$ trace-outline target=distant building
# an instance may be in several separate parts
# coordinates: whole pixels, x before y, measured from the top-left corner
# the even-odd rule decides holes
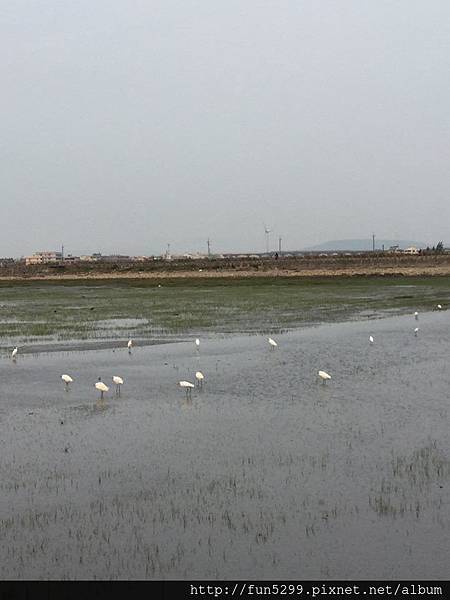
[[[63,257],[62,252],[56,251],[44,251],[42,252],[36,252],[31,256],[25,257],[25,263],[27,266],[31,265],[42,264],[57,263],[62,261]]]
[[[403,251],[404,254],[417,255],[419,254],[419,250],[414,246],[410,246]]]
[[[81,255],[80,257],[80,261],[87,262],[95,262],[101,260],[102,260],[103,257],[102,257],[101,253],[94,253],[91,255]]]
[[[120,255],[116,254],[118,255],[103,255],[97,260],[100,260],[104,262],[130,262],[133,260],[131,256],[125,255]]]
[[[140,262],[145,262],[149,261],[153,259],[153,257],[145,256],[136,256],[132,258],[133,261]]]

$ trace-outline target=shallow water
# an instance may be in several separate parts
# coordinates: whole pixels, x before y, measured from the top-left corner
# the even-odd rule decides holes
[[[2,473],[0,484],[0,578],[113,578],[444,579],[448,577],[450,512],[449,375],[448,367],[450,312],[421,313],[419,324],[410,316],[318,326],[276,335],[279,347],[271,352],[265,336],[202,336],[199,353],[191,340],[170,344],[136,347],[130,356],[125,348],[22,354],[15,364],[8,358],[0,359],[0,450]],[[126,379],[120,400],[111,388],[103,403],[92,385],[100,375],[108,384],[115,373]],[[176,383],[182,379],[192,380],[198,368],[206,374],[204,389],[194,391],[190,401]],[[332,380],[323,386],[316,375],[320,368],[332,374]],[[68,372],[75,380],[66,394],[60,375]],[[417,339],[412,332],[417,324],[421,328]],[[367,342],[371,333],[376,343]]]

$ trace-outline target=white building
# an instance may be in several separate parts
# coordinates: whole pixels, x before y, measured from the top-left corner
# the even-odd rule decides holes
[[[95,253],[91,255],[81,255],[80,257],[80,261],[85,262],[96,262],[102,259],[102,255],[99,253]]]
[[[43,251],[41,252],[36,252],[31,256],[25,257],[25,262],[27,266],[30,265],[41,264],[56,263],[62,261],[63,257],[62,252],[54,251]]]

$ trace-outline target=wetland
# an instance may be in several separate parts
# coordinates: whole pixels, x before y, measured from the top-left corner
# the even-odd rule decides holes
[[[450,284],[446,278],[370,278],[334,280],[166,281],[0,284],[0,465],[0,574],[3,579],[380,579],[447,579],[449,557],[450,490],[449,377]],[[112,386],[102,402],[93,386],[100,376],[109,385],[114,374],[125,378],[120,399],[115,397]],[[205,385],[187,398],[177,382],[193,379],[197,369],[205,373]],[[66,393],[60,374],[68,373],[75,379]],[[316,378],[320,368],[333,377],[324,385]],[[266,339],[270,333],[279,345],[271,351]],[[19,346],[17,361],[10,360],[12,346]],[[125,347],[129,337],[136,341],[130,355]]]

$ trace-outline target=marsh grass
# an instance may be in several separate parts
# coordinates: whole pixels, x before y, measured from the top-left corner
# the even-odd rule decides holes
[[[0,518],[0,536],[9,542],[1,550],[4,578],[18,577],[26,564],[28,575],[39,565],[39,578],[74,578],[79,573],[96,578],[144,577],[148,578],[169,577],[175,573],[188,573],[192,553],[204,557],[206,571],[213,573],[213,565],[230,562],[239,548],[247,547],[250,555],[270,554],[273,566],[280,560],[275,549],[280,535],[285,536],[290,527],[298,530],[304,539],[313,537],[330,522],[350,512],[337,501],[314,498],[314,494],[303,492],[296,503],[276,501],[277,493],[266,482],[273,468],[279,469],[281,480],[290,481],[294,487],[319,473],[326,474],[330,458],[328,453],[301,456],[275,451],[267,456],[249,455],[218,468],[215,477],[193,467],[183,476],[169,470],[159,473],[155,482],[155,473],[149,468],[134,469],[121,467],[103,469],[87,478],[85,469],[65,470],[57,467],[45,469],[38,478],[29,466],[4,465],[8,478],[0,481],[0,491],[11,499],[21,498],[16,509],[11,509],[7,517]],[[46,508],[37,508],[45,500]],[[128,492],[121,491],[126,484]]]
[[[416,450],[410,455],[393,454],[387,475],[381,482],[379,488],[375,494],[369,496],[369,504],[376,513],[393,517],[402,516],[408,513],[414,513],[418,519],[421,512],[433,501],[428,498],[428,492],[433,484],[438,485],[444,483],[450,475],[450,461],[434,441],[427,445]],[[440,505],[441,500],[434,500],[434,504]]]
[[[212,577],[218,564],[222,573],[232,568],[237,555],[245,551],[246,560],[263,560],[275,570],[282,561],[283,551],[278,545],[280,540],[288,539],[295,531],[299,546],[313,543],[317,535],[321,538],[366,511],[363,503],[349,503],[345,495],[335,494],[328,482],[341,467],[329,450],[299,454],[274,448],[270,453],[242,455],[238,461],[218,461],[215,475],[200,470],[192,463],[184,475],[168,467],[165,472],[143,464],[137,469],[131,464],[86,471],[84,467],[55,466],[36,473],[30,465],[4,464],[0,492],[10,500],[8,515],[0,517],[0,534],[5,541],[0,552],[3,578],[19,578],[26,568],[27,577],[73,579],[81,576],[92,578],[164,578],[188,576],[193,564],[203,564],[203,573]],[[427,502],[427,490],[431,482],[449,477],[449,460],[432,444],[406,456],[394,455],[388,468],[390,479],[382,479],[380,491],[369,498],[369,506],[381,517],[421,519],[422,513],[441,508]],[[352,468],[361,468],[357,453],[351,453]],[[274,471],[279,486],[271,486]],[[386,465],[380,465],[375,472],[383,471]]]
[[[386,313],[399,314],[414,310],[427,310],[438,302],[445,305],[450,301],[450,283],[448,278],[379,278],[305,279],[280,279],[266,278],[247,280],[204,280],[162,281],[161,289],[153,282],[137,280],[115,282],[111,281],[60,283],[28,282],[11,285],[0,283],[0,345],[5,347],[40,337],[57,341],[76,339],[113,339],[129,336],[143,338],[161,337],[172,334],[200,332],[277,332],[306,324],[362,318],[376,318]],[[130,319],[137,321],[134,325],[122,323]]]

